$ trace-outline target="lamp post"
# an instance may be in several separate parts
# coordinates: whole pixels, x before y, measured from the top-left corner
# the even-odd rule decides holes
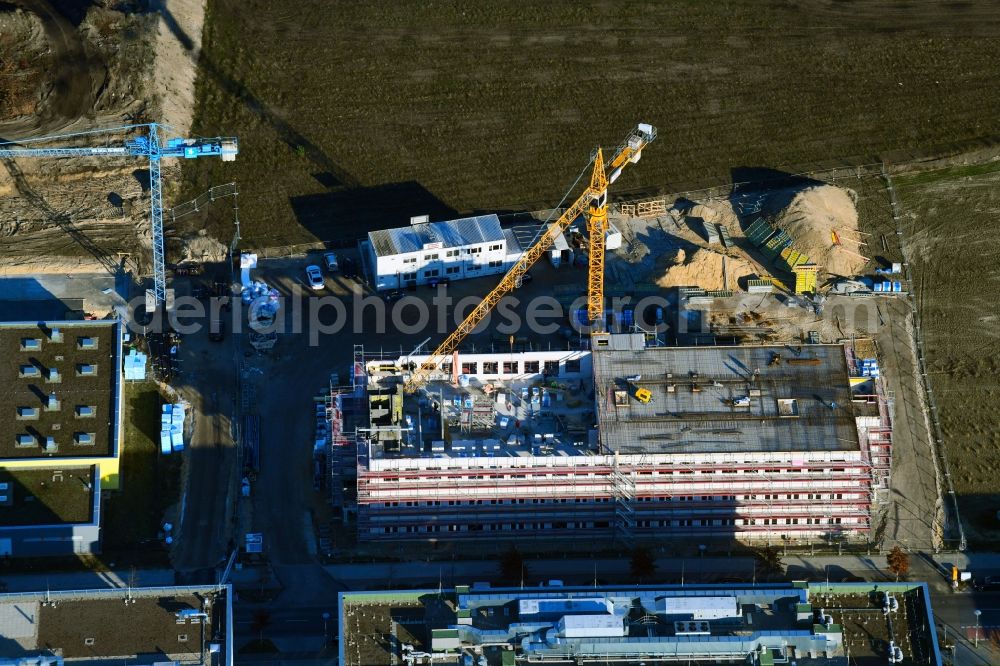
[[[976,618],[976,631],[974,639],[974,646],[978,649],[978,644],[980,629],[980,622],[981,610],[977,609],[973,611]]]
[[[330,617],[330,612],[323,612],[322,617],[324,624],[324,648],[328,643],[328,621]]]

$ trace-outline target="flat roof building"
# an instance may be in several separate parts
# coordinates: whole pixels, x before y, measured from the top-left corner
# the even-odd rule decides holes
[[[121,414],[121,380],[122,346],[120,324],[115,320],[0,323],[0,466],[58,460],[67,463],[83,460],[98,461],[107,486],[116,487]]]
[[[99,551],[100,491],[118,488],[122,425],[122,327],[117,320],[86,321],[0,322],[0,499],[0,550],[0,556],[30,556],[84,553]]]
[[[859,445],[846,357],[843,345],[809,345],[796,352],[782,346],[647,348],[639,350],[598,349],[593,356],[599,430],[604,448],[621,453],[653,453],[668,450],[702,454],[798,451],[817,453],[858,451]],[[633,393],[643,387],[651,393],[648,402],[635,399]]]
[[[0,469],[0,556],[37,556],[94,553],[100,550],[101,485],[96,466],[78,467]]]
[[[845,666],[849,663],[888,663],[941,664],[930,597],[925,583],[811,583],[513,589],[459,586],[451,590],[343,592],[339,598],[340,662],[343,666],[383,666],[425,663],[488,666],[508,666],[518,663],[604,663],[633,664],[670,662],[703,666],[721,663],[742,663],[761,666],[794,662],[803,666]],[[524,616],[519,610],[527,599],[566,603],[566,611],[557,617]],[[604,613],[590,607],[575,611],[568,603],[577,598],[605,600]]]
[[[459,354],[442,362],[416,401],[405,401],[396,411],[396,422],[374,424],[367,432],[394,433],[385,439],[366,434],[358,443],[356,511],[361,540],[540,538],[592,539],[613,536],[659,538],[665,534],[764,542],[867,541],[874,511],[887,493],[891,456],[891,420],[881,377],[864,377],[851,348],[840,345],[668,348],[644,348],[641,336],[614,336],[591,352],[529,352],[513,354]],[[369,363],[364,378],[372,392],[389,390],[426,357],[415,356]]]
[[[423,222],[406,227],[368,232],[368,240],[361,243],[361,253],[367,275],[377,291],[435,283],[444,279],[453,280],[504,273],[521,254],[520,246],[508,247],[513,238],[505,234],[495,214],[438,222]]]
[[[55,658],[60,663],[112,663],[152,664],[159,662],[213,666],[232,666],[234,656],[232,640],[233,623],[231,587],[224,586],[193,586],[12,593],[0,594],[0,634],[4,640],[4,657],[20,659]]]

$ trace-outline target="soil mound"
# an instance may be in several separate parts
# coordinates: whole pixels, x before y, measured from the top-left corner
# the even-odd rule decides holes
[[[685,286],[695,286],[711,291],[737,288],[740,280],[757,273],[754,267],[744,260],[725,256],[710,249],[702,248],[696,250],[687,257],[678,253],[679,262],[666,268],[665,273],[655,282],[661,287],[665,288]],[[725,261],[725,272],[723,268],[723,261]]]
[[[803,190],[796,194],[789,204],[771,220],[776,227],[785,230],[793,239],[792,248],[808,256],[810,262],[820,265],[827,273],[846,276],[856,275],[862,271],[867,261],[863,256],[856,204],[856,194],[852,191],[830,185],[821,185]]]

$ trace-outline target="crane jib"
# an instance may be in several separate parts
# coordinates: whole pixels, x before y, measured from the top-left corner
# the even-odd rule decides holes
[[[84,147],[80,148],[13,148],[5,149],[0,147],[0,157],[7,158],[17,158],[28,157],[32,158],[43,157],[70,157],[131,155],[132,153],[124,147]]]
[[[606,183],[603,164],[598,164],[597,169],[601,171],[601,180],[605,181],[597,188],[593,182],[574,202],[538,239],[509,270],[497,286],[469,313],[465,319],[410,376],[404,386],[404,391],[411,392],[419,388],[446,357],[457,349],[462,340],[475,328],[505,295],[520,285],[520,279],[526,272],[549,248],[554,242],[556,237],[567,229],[572,222],[585,212],[596,198],[606,197]],[[651,125],[643,123],[634,128],[619,146],[608,165],[614,174],[615,180],[625,164],[638,162],[642,149],[656,138],[656,129]],[[600,150],[595,152],[595,158],[600,160]],[[606,199],[598,204],[606,205]],[[588,276],[592,281],[596,276]],[[600,278],[603,282],[603,270]]]

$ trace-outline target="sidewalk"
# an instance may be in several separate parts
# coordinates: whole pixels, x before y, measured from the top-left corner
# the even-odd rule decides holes
[[[112,571],[110,572],[80,572],[37,574],[16,574],[0,576],[0,583],[6,584],[8,592],[21,592],[53,590],[74,590],[116,588],[128,587],[131,571]],[[134,587],[149,587],[175,585],[175,572],[169,569],[141,569],[134,572]]]

